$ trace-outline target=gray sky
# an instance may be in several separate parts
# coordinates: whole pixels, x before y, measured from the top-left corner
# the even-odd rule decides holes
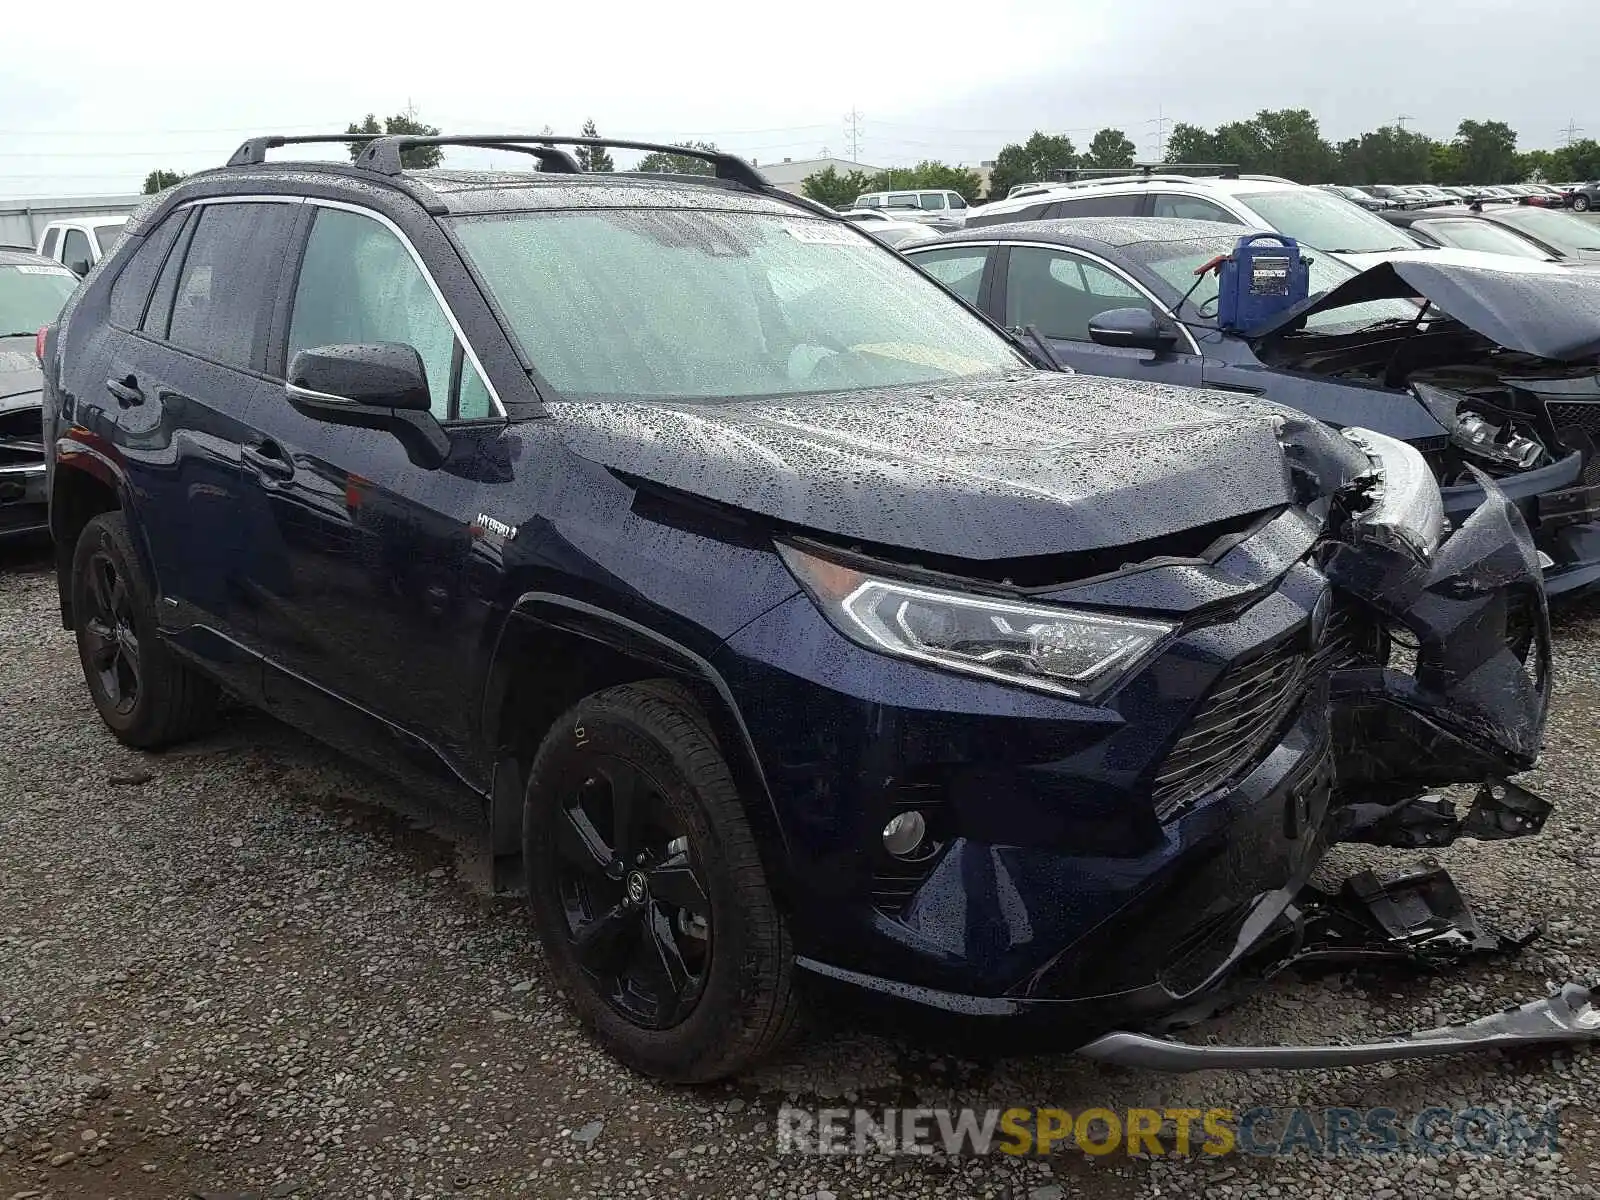
[[[1584,0],[1551,0],[1522,11],[1499,0],[1281,0],[1272,6],[1229,0],[1187,6],[1175,0],[971,0],[779,9],[742,0],[612,1],[517,8],[488,0],[422,5],[403,0],[380,10],[388,25],[323,0],[275,0],[256,9],[272,19],[261,25],[219,19],[217,5],[191,0],[133,9],[101,0],[79,0],[60,54],[10,53],[0,71],[0,198],[136,190],[148,169],[216,166],[247,133],[335,131],[370,110],[389,115],[413,103],[422,118],[451,131],[576,131],[589,116],[609,135],[666,140],[696,137],[765,161],[849,153],[845,113],[860,111],[860,158],[878,166],[935,158],[974,164],[1037,128],[1069,132],[1081,148],[1102,125],[1123,128],[1146,156],[1155,151],[1156,114],[1209,126],[1266,108],[1307,107],[1334,141],[1407,115],[1408,128],[1447,138],[1462,117],[1508,120],[1525,148],[1556,146],[1569,120],[1600,138],[1600,6]],[[482,153],[454,152],[447,162],[482,163]]]

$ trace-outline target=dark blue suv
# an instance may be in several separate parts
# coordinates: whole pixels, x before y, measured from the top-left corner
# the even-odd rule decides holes
[[[1383,435],[1335,431],[1253,398],[1038,370],[1023,347],[898,256],[834,215],[773,189],[741,160],[708,152],[709,175],[583,174],[557,138],[432,139],[535,154],[541,172],[403,171],[407,137],[372,140],[354,163],[266,162],[266,138],[149,202],[45,339],[45,427],[62,608],[99,715],[129,745],[157,749],[206,727],[229,692],[482,819],[507,881],[526,879],[533,922],[578,1013],[629,1064],[669,1079],[713,1079],[768,1053],[794,1021],[803,979],[824,977],[927,1006],[990,1017],[1034,1012],[1083,1040],[1203,1002],[1283,923],[1354,796],[1395,809],[1436,784],[1493,780],[1533,765],[1548,694],[1548,621],[1534,550],[1517,512],[1496,491],[1447,538],[1434,478],[1416,451]],[[1392,633],[1416,650],[1411,670],[1384,670]]]

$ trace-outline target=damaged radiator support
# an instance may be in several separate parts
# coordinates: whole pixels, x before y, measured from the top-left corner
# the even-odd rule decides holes
[[[1283,917],[1284,931],[1264,952],[1268,961],[1257,973],[1262,981],[1293,965],[1399,963],[1429,967],[1473,957],[1517,953],[1541,934],[1538,927],[1516,938],[1492,931],[1476,918],[1445,870],[1430,859],[1413,869],[1381,879],[1369,870],[1349,877],[1336,894],[1307,886]],[[1113,1031],[1079,1048],[1078,1054],[1100,1062],[1163,1071],[1218,1069],[1307,1069],[1426,1057],[1527,1045],[1600,1040],[1600,1008],[1591,987],[1569,982],[1555,995],[1461,1024],[1416,1031],[1379,1041],[1358,1044],[1245,1046],[1193,1044],[1150,1034]],[[1528,794],[1517,791],[1512,807]]]

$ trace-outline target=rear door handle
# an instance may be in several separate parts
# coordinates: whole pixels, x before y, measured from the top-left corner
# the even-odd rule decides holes
[[[244,446],[241,452],[243,459],[254,467],[258,473],[280,479],[288,479],[295,474],[294,464],[286,458],[278,445],[269,439]]]
[[[117,401],[120,407],[127,408],[144,404],[144,395],[137,385],[137,378],[132,373],[120,380],[113,378],[106,381],[106,389]]]

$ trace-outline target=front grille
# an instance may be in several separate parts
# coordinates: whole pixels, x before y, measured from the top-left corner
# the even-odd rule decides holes
[[[1584,447],[1587,454],[1582,479],[1585,485],[1600,484],[1600,453],[1593,453],[1591,448],[1600,447],[1600,402],[1547,401],[1546,405],[1547,413],[1561,440],[1570,444],[1573,448]],[[1562,435],[1564,430],[1578,431],[1583,437],[1568,438]]]
[[[1166,819],[1186,803],[1217,788],[1254,760],[1302,693],[1310,662],[1299,640],[1294,640],[1233,668],[1222,677],[1158,769],[1151,794],[1159,819]]]
[[[0,466],[31,465],[43,462],[42,410],[36,406],[0,414]]]

